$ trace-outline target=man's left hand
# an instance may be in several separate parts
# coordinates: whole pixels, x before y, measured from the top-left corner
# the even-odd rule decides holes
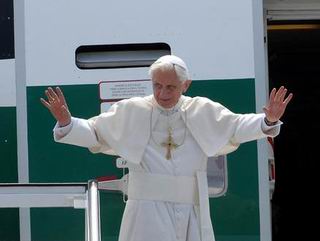
[[[263,109],[264,112],[266,116],[267,121],[271,123],[275,123],[276,122],[282,117],[288,104],[294,95],[291,93],[286,97],[287,93],[287,89],[283,86],[281,86],[278,90],[275,88],[273,88],[270,94],[268,103],[267,104]]]

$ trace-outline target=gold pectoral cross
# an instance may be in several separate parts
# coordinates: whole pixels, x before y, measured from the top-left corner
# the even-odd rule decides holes
[[[161,143],[161,145],[167,149],[166,158],[167,160],[171,159],[171,150],[176,148],[180,145],[177,145],[173,140],[172,132],[171,128],[168,128],[168,137],[167,142]]]

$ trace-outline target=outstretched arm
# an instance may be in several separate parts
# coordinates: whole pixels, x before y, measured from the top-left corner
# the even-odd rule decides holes
[[[71,115],[69,110],[64,96],[63,93],[59,87],[55,87],[55,91],[50,87],[46,90],[45,91],[45,95],[47,96],[47,100],[40,98],[40,100],[45,107],[50,111],[53,116],[57,121],[60,127],[66,126],[70,124],[71,122]]]
[[[265,122],[269,125],[273,125],[271,124],[275,123],[280,120],[284,113],[288,104],[294,95],[291,92],[288,96],[287,93],[287,89],[283,86],[281,86],[278,90],[275,88],[273,88],[270,94],[268,103],[267,104],[263,109],[264,112],[266,116]]]

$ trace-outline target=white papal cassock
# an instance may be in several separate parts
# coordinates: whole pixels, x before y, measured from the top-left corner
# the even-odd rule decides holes
[[[56,125],[54,132],[54,137],[57,142],[72,144],[87,147],[94,152],[102,152],[121,156],[129,161],[129,194],[122,221],[119,241],[215,241],[210,217],[206,175],[207,160],[209,156],[228,153],[236,149],[241,143],[269,136],[276,136],[279,132],[281,123],[270,128],[263,122],[264,114],[234,114],[221,105],[208,99],[200,97],[193,98],[182,96],[176,106],[169,110],[164,109],[158,105],[152,96],[141,98],[134,98],[114,104],[109,111],[91,119],[87,120],[72,117],[72,122],[69,126],[60,128]],[[173,141],[180,146],[171,151],[171,160],[166,159],[167,149],[161,144],[167,140],[169,126],[172,130]],[[130,187],[130,174],[132,174],[132,186]],[[144,183],[139,183],[139,180],[150,180]],[[156,181],[151,182],[152,177]]]

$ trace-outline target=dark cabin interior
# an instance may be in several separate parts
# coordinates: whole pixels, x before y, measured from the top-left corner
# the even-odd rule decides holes
[[[285,114],[282,119],[284,123],[281,128],[281,134],[274,139],[275,181],[275,187],[272,199],[272,241],[287,240],[293,237],[297,240],[310,240],[316,236],[317,211],[319,204],[317,178],[318,172],[317,163],[320,159],[318,155],[320,127],[318,123],[320,111],[319,101],[320,95],[320,21],[269,21],[268,26],[268,33],[269,83],[270,89],[283,85],[295,95],[288,106]]]

